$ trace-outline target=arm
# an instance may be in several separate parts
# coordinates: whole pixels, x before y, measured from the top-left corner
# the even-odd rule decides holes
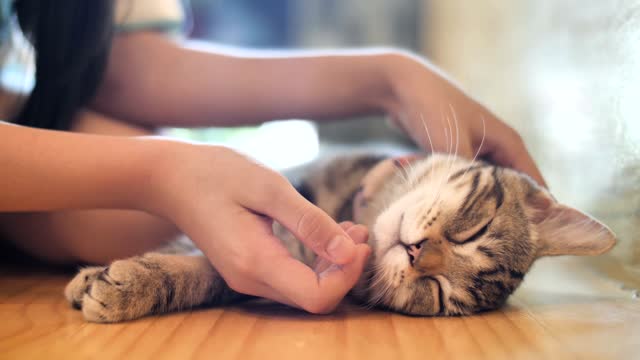
[[[214,146],[190,144],[140,137],[115,137],[77,134],[28,128],[0,122],[0,166],[3,170],[0,180],[0,212],[28,212],[94,208],[138,209],[162,216],[174,223],[192,239],[207,256],[233,289],[243,293],[265,297],[316,312],[325,312],[333,309],[359,278],[370,250],[364,242],[367,237],[366,229],[355,229],[355,233],[339,226],[327,215],[300,196],[284,178],[228,149]],[[309,268],[291,257],[289,253],[273,235],[271,219],[279,221],[320,256],[343,266],[338,269],[326,269],[320,277]],[[87,242],[96,241],[89,235]]]
[[[388,60],[389,52],[380,50],[337,52],[250,52],[217,47],[210,44],[193,44],[189,47],[181,46],[159,34],[151,33],[134,33],[116,36],[104,83],[95,102],[96,108],[110,114],[146,125],[199,126],[243,125],[276,119],[297,118],[323,119],[382,111],[382,104],[388,90],[382,64]]]
[[[154,159],[159,153],[159,141],[140,138],[128,138],[78,134],[28,128],[0,122],[0,166],[3,170],[0,179],[0,212],[43,211],[88,208],[140,208],[145,185],[148,181]]]
[[[544,180],[519,135],[482,105],[472,99],[436,68],[418,57],[395,51],[369,50],[317,53],[231,51],[204,44],[198,47],[183,47],[158,34],[150,33],[119,35],[115,41],[104,83],[98,93],[94,106],[105,113],[149,126],[228,126],[257,123],[274,119],[307,118],[318,120],[372,113],[388,113],[405,132],[425,150],[455,153],[468,158],[479,156],[503,166],[511,167],[529,174],[543,186]]]

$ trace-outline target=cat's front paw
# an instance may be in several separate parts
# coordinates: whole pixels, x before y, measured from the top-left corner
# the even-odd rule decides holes
[[[81,270],[67,285],[64,292],[66,298],[74,309],[81,310],[82,308],[83,299],[84,295],[98,276],[106,267],[88,267]]]
[[[72,304],[81,306],[85,320],[105,323],[129,320],[155,313],[162,312],[171,300],[163,296],[167,289],[162,288],[168,284],[163,283],[164,273],[153,263],[144,258],[135,258],[131,259],[116,261],[108,267],[99,270],[95,268],[83,270],[68,286],[66,293]],[[81,301],[77,301],[78,293],[84,287]]]

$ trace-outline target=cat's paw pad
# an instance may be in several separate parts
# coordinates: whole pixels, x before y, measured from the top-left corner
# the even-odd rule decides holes
[[[64,292],[66,298],[74,309],[78,310],[82,310],[82,303],[84,295],[87,290],[98,276],[105,268],[103,267],[89,267],[81,270],[67,285]]]
[[[82,309],[84,317],[89,321],[102,322],[115,322],[133,319],[159,312],[166,307],[171,300],[162,295],[170,289],[165,289],[168,284],[164,280],[167,276],[157,264],[145,258],[136,258],[132,259],[116,261],[100,273],[84,294],[82,302]],[[171,293],[173,293],[173,284],[169,284]]]

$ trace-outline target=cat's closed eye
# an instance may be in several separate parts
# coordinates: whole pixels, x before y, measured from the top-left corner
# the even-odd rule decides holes
[[[467,243],[472,242],[478,239],[484,235],[487,231],[489,227],[493,220],[490,221],[474,234],[473,233],[470,237],[463,241],[463,243]]]
[[[481,223],[475,226],[468,230],[462,232],[454,236],[449,238],[449,241],[456,245],[463,245],[477,240],[483,236],[487,231],[493,221],[493,217],[483,225]]]

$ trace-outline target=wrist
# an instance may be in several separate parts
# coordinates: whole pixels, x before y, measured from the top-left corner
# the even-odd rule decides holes
[[[187,158],[185,154],[192,145],[187,143],[161,138],[148,137],[139,140],[145,142],[143,154],[139,161],[138,183],[140,184],[139,190],[132,196],[133,206],[139,209],[167,219],[173,219],[172,211],[176,206],[177,198],[174,194],[178,192],[181,186],[177,179],[183,171],[179,165]]]
[[[439,69],[420,56],[405,51],[398,51],[387,54],[384,64],[384,72],[388,89],[387,96],[384,101],[384,111],[392,117],[398,126],[405,128],[403,124],[407,117],[414,117],[418,115],[426,117],[438,117],[443,106],[453,103],[456,97],[463,92],[458,85]],[[421,104],[420,114],[406,113],[408,109],[413,108],[415,104]]]
[[[204,197],[211,196],[209,187],[214,183],[216,189],[228,188],[229,184],[225,181],[224,172],[219,172],[215,169],[223,169],[231,166],[235,152],[223,146],[201,145],[165,139],[153,139],[153,144],[150,148],[150,166],[147,171],[147,186],[139,200],[147,211],[170,220],[178,226],[182,226],[187,221],[190,214],[204,202],[215,200],[211,198],[204,201]]]
[[[399,50],[391,51],[381,56],[380,63],[386,89],[385,96],[381,98],[379,102],[380,106],[384,112],[394,117],[399,117],[403,116],[402,112],[408,103],[415,99],[421,99],[432,96],[433,94],[427,85],[432,84],[437,76],[437,70],[432,67],[423,59],[411,53]]]
[[[394,50],[388,50],[375,55],[374,66],[374,73],[371,77],[377,79],[373,87],[367,89],[368,93],[365,97],[369,100],[369,105],[376,111],[388,114],[394,114],[399,107],[400,103],[397,91],[398,70],[406,59],[405,55],[402,52]]]
[[[417,96],[424,97],[423,89],[416,89],[414,85],[416,76],[424,76],[420,73],[426,72],[423,64],[421,64],[419,59],[409,53],[401,51],[391,51],[380,56],[379,65],[385,87],[384,96],[379,97],[375,106],[388,116],[391,121],[401,129],[407,130],[403,125],[403,119],[409,114],[405,114],[407,105],[407,100],[412,101],[411,98]]]

